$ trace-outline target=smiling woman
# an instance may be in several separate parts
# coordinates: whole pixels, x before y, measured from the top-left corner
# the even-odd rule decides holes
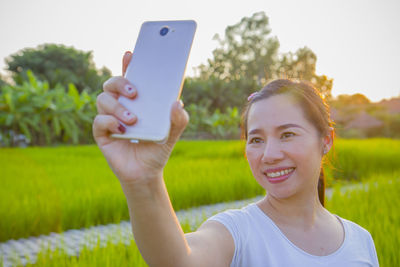
[[[95,139],[111,168],[119,180],[127,200],[132,227],[136,243],[143,257],[150,266],[357,266],[379,266],[371,235],[360,226],[332,214],[323,207],[323,194],[318,194],[317,184],[321,177],[321,163],[325,153],[332,147],[333,135],[327,107],[315,89],[307,84],[281,80],[274,81],[251,97],[244,114],[244,135],[246,139],[246,155],[255,180],[268,192],[265,198],[242,209],[226,211],[210,218],[193,233],[184,234],[173,209],[163,178],[164,168],[176,143],[188,122],[188,115],[178,101],[171,108],[171,129],[167,142],[162,144],[147,142],[131,143],[127,140],[110,139],[110,134],[123,132],[117,119],[134,126],[135,121],[122,116],[124,109],[117,101],[119,94],[131,98],[134,104],[142,89],[137,87],[134,94],[125,91],[130,82],[121,77],[115,77],[109,80],[97,102],[99,114],[95,119],[93,127]],[[124,71],[131,58],[131,53],[126,53],[123,60]]]
[[[235,248],[231,266],[357,266],[362,263],[366,266],[379,266],[373,241],[370,234],[360,226],[332,214],[324,208],[324,177],[321,164],[324,156],[332,146],[334,135],[328,107],[316,89],[304,82],[293,82],[289,80],[277,80],[270,83],[259,92],[252,94],[243,113],[243,136],[246,140],[246,155],[254,177],[267,192],[266,197],[257,203],[239,210],[225,212],[210,218],[224,225],[233,237]]]

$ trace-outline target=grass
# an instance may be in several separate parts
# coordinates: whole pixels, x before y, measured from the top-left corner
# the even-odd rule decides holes
[[[122,218],[126,209],[126,204],[122,196],[122,192],[118,183],[108,168],[106,161],[100,156],[96,147],[86,147],[34,148],[24,149],[14,149],[0,150],[0,162],[6,163],[1,172],[3,185],[0,189],[0,217],[5,219],[0,220],[0,241],[11,238],[24,237],[52,232],[58,232],[68,229],[79,228],[109,221],[118,221],[129,217]]]
[[[398,207],[400,200],[400,172],[393,176],[385,175],[375,175],[370,176],[370,182],[366,184],[369,190],[360,190],[348,191],[342,194],[339,189],[335,191],[332,198],[327,204],[328,210],[342,217],[357,223],[369,231],[373,237],[379,260],[381,266],[400,266],[400,227],[400,211]]]
[[[33,236],[109,223],[116,223],[129,218],[126,202],[118,181],[113,175],[101,153],[96,146],[11,149],[0,149],[1,172],[0,205],[0,242],[11,239]],[[238,141],[179,141],[165,169],[165,178],[174,208],[178,210],[200,205],[253,197],[264,193],[262,189],[253,179],[243,152],[244,144]],[[400,140],[372,139],[368,140],[338,140],[332,161],[335,168],[327,168],[330,184],[337,179],[355,181],[374,173],[390,174],[400,169]]]
[[[339,185],[334,192],[332,198],[327,201],[327,208],[333,213],[337,214],[342,217],[353,221],[365,228],[370,232],[374,239],[379,261],[381,266],[400,266],[400,256],[399,252],[400,244],[400,211],[397,206],[399,201],[400,191],[400,172],[393,176],[387,175],[371,176],[366,184],[369,188],[368,190],[358,189],[341,193]],[[79,256],[70,256],[62,250],[54,252],[44,251],[40,254],[37,264],[27,266],[60,266],[58,267],[68,266],[147,266],[141,257],[136,246],[133,241],[127,246],[121,243],[117,244],[109,243],[106,247],[96,246],[94,250],[84,249]],[[184,232],[193,231],[188,224],[183,224]],[[199,226],[202,221],[198,221]]]
[[[333,177],[337,180],[354,182],[355,181],[360,181],[364,177],[369,177],[373,174],[382,173],[380,174],[393,173],[400,169],[400,140],[388,139],[339,139],[330,156],[333,168],[330,168],[331,177]]]

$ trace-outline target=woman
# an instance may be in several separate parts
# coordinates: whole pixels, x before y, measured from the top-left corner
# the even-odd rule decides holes
[[[370,234],[360,226],[331,214],[323,206],[324,198],[323,194],[324,186],[321,165],[324,156],[332,146],[333,136],[328,108],[315,89],[304,83],[296,83],[286,80],[278,80],[269,84],[259,92],[251,96],[243,116],[243,129],[246,140],[246,155],[255,179],[268,193],[265,198],[240,210],[232,210],[210,217],[196,232],[184,234],[180,226],[170,202],[163,178],[163,171],[172,150],[188,122],[188,116],[179,102],[174,103],[171,113],[171,131],[168,141],[164,144],[146,143],[132,144],[124,140],[110,139],[110,133],[123,133],[125,129],[118,120],[130,125],[135,123],[137,118],[128,112],[116,101],[120,94],[134,99],[139,92],[123,77],[113,77],[104,84],[104,92],[99,95],[97,102],[99,115],[95,119],[93,127],[94,138],[120,182],[128,203],[133,233],[140,252],[150,266],[379,266],[373,242]],[[132,55],[128,51],[123,58],[124,73]]]

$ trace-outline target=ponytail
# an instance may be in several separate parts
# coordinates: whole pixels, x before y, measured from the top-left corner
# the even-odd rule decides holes
[[[325,206],[325,177],[323,168],[321,166],[320,177],[319,175],[318,186],[318,194],[319,200],[324,208]]]

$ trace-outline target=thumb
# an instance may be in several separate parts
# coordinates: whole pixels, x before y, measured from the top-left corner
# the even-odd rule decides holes
[[[169,137],[167,142],[168,144],[173,146],[178,140],[186,127],[189,121],[189,116],[187,112],[183,109],[183,103],[180,101],[176,101],[173,105],[171,111],[171,127]]]
[[[122,76],[125,76],[125,73],[130,62],[132,57],[132,53],[129,51],[125,52],[125,53],[123,57],[122,64]]]

